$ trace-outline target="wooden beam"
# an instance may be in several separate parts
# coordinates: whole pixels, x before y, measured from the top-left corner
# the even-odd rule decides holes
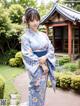
[[[50,27],[56,27],[65,26],[69,25],[67,23],[63,23],[61,24],[57,24],[47,25]]]
[[[71,58],[72,50],[72,25],[69,21],[68,26],[68,54]]]
[[[49,32],[49,28],[50,27],[46,26],[46,33],[48,36]]]
[[[79,28],[79,46],[80,44],[80,23],[78,24]],[[79,47],[79,56],[80,54],[80,45]]]

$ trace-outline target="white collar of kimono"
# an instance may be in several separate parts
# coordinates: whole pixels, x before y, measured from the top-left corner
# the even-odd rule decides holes
[[[27,29],[27,30],[34,35],[38,33],[38,29],[36,32],[34,31],[30,28]]]

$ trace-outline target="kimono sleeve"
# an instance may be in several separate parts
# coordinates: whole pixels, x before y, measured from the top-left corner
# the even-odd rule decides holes
[[[30,73],[34,76],[39,66],[39,61],[37,60],[39,60],[37,56],[38,55],[33,54],[32,50],[31,52],[32,48],[31,50],[29,39],[28,39],[24,37],[22,37],[21,40],[21,49],[23,61],[24,64],[26,69],[29,69],[27,70],[31,72]]]
[[[50,40],[49,39],[47,35],[46,36],[48,44],[48,51],[46,55],[48,61],[51,65],[52,69],[55,69],[56,58],[55,57],[54,49],[53,45],[52,45]]]

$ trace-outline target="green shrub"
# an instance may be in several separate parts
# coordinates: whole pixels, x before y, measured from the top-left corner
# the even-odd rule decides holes
[[[4,52],[6,48],[7,42],[8,42],[7,39],[8,35],[9,37],[9,32],[11,28],[11,23],[10,19],[8,15],[8,12],[7,7],[5,10],[3,6],[1,6],[1,0],[0,1],[0,52],[3,53],[4,53]]]
[[[56,85],[58,87],[60,87],[60,73],[58,72],[55,73]]]
[[[12,57],[14,57],[17,52],[17,50],[15,49],[12,49],[8,50],[4,53],[7,55],[11,58]]]
[[[74,75],[72,78],[71,85],[72,88],[76,90],[80,91],[80,75],[76,76],[78,75]]]
[[[4,54],[0,54],[0,64],[9,64],[9,59],[15,56],[15,55],[17,51],[18,50],[12,49],[11,50],[7,50]]]
[[[18,51],[15,55],[15,58],[21,58],[22,60],[22,54],[20,50],[19,53]]]
[[[75,8],[76,10],[80,12],[80,5],[78,3]]]
[[[5,82],[4,78],[0,75],[0,99],[3,99],[4,95]]]
[[[80,60],[78,60],[78,68],[80,68]]]
[[[24,28],[24,26],[20,24],[14,23],[10,25],[12,26],[10,27],[12,27],[10,31],[10,35],[18,36],[17,37],[17,38],[21,36]]]
[[[16,61],[16,59],[15,58],[11,58],[9,61],[9,65],[13,67],[17,66]]]
[[[56,72],[55,75],[56,80],[57,84],[57,87],[59,87],[63,89],[70,89],[71,88],[75,90],[80,92],[80,75],[75,75],[74,73],[68,72]]]
[[[17,52],[15,55],[15,58],[11,58],[9,61],[9,65],[13,67],[16,67],[17,65],[17,67],[22,65],[22,56],[21,52]]]
[[[24,11],[24,9],[21,5],[17,4],[12,4],[9,8],[9,14],[10,18],[12,21],[12,23],[17,23],[21,24],[22,20],[21,16],[23,15]]]
[[[22,59],[20,58],[11,58],[9,61],[9,65],[13,67],[17,67],[22,65]]]
[[[22,64],[22,59],[20,58],[15,58],[15,61],[17,66],[21,66]]]
[[[20,51],[16,53],[15,57],[17,66],[21,66],[22,64],[22,55],[21,51]]]
[[[7,64],[8,62],[8,58],[9,60],[8,56],[1,54],[0,55],[0,64]]]
[[[11,23],[10,19],[8,15],[8,12],[7,8],[5,12],[4,6],[3,8],[0,4],[0,38],[3,34],[3,36],[7,36],[10,29],[11,29],[10,26],[11,28]],[[6,41],[2,42],[3,43]]]
[[[70,88],[71,80],[71,76],[70,75],[66,75],[64,74],[60,76],[60,87],[64,89],[69,89]]]
[[[66,71],[61,72],[62,76],[63,74],[68,75],[73,75],[73,72],[72,72],[68,70]]]
[[[74,73],[70,72],[55,72],[56,84],[56,86],[61,88],[64,89],[70,89],[71,88],[78,92],[79,91],[80,93],[80,75],[75,75]],[[50,87],[51,87],[51,83],[49,80],[48,85]]]
[[[64,69],[71,71],[72,71],[72,72],[77,70],[77,65],[74,63],[67,63],[65,64],[64,65]]]
[[[68,56],[63,56],[65,57],[61,57],[58,61],[59,61],[59,65],[62,65],[66,63],[70,62],[70,57]]]

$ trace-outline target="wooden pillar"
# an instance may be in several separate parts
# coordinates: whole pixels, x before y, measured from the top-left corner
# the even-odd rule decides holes
[[[80,54],[80,22],[79,24],[79,56]]]
[[[53,45],[55,48],[55,28],[53,26]]]
[[[68,24],[68,54],[70,57],[71,59],[72,49],[72,26],[70,22]]]
[[[49,28],[50,27],[46,26],[46,30],[47,36],[49,33]]]
[[[73,28],[73,38],[72,43],[73,47],[72,45],[72,51],[73,59],[74,61],[75,53],[75,32]]]

